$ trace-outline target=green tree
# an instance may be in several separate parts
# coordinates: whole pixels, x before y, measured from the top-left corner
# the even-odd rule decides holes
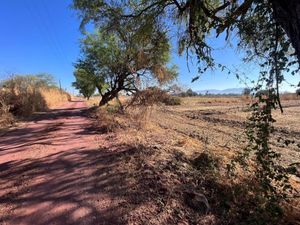
[[[242,91],[242,95],[247,96],[249,96],[251,93],[251,89],[249,88],[244,88],[243,93]]]
[[[294,75],[299,72],[299,66],[294,66],[300,61],[300,14],[296,11],[300,6],[300,2],[296,0],[283,1],[279,0],[244,0],[240,1],[206,0],[164,0],[153,0],[145,1],[141,0],[113,1],[93,0],[89,1],[83,0],[74,0],[73,8],[77,9],[82,20],[82,28],[89,21],[106,30],[117,29],[125,24],[132,24],[141,26],[146,30],[152,30],[152,32],[165,32],[174,29],[174,24],[177,28],[178,54],[186,53],[187,59],[191,53],[195,53],[198,60],[199,73],[192,81],[196,80],[209,68],[215,68],[226,69],[231,72],[227,67],[216,62],[212,54],[213,48],[211,40],[213,35],[225,37],[228,42],[233,35],[238,49],[243,49],[245,55],[243,60],[247,62],[256,60],[261,69],[258,84],[253,88],[253,92],[262,89],[269,90],[275,97],[270,96],[274,102],[274,107],[279,107],[282,111],[279,95],[279,87],[284,78],[284,73],[290,73]],[[168,37],[173,37],[174,33]]]
[[[189,89],[186,91],[186,95],[190,97],[199,95],[191,89]]]
[[[93,74],[89,74],[86,69],[81,68],[83,69],[78,68],[74,73],[74,75],[76,79],[76,81],[71,84],[75,87],[75,88],[79,90],[79,91],[84,97],[88,99],[94,94],[96,89],[96,85],[94,81],[90,78],[94,75]]]
[[[41,74],[37,74],[33,75],[32,74],[20,75],[14,75],[12,78],[4,80],[0,82],[0,87],[8,88],[9,89],[13,89],[17,86],[20,89],[26,89],[29,87],[39,88],[42,87],[57,87],[57,83],[56,83],[54,78],[53,75],[45,73],[39,73]]]
[[[300,2],[296,0],[289,0],[285,1],[277,0],[250,0],[234,1],[212,0],[185,0],[181,1],[175,0],[168,0],[164,1],[158,0],[140,1],[142,0],[122,1],[117,3],[113,1],[93,0],[89,1],[81,0],[74,0],[74,8],[79,10],[82,21],[82,27],[85,23],[93,21],[101,26],[110,27],[120,24],[120,20],[130,22],[137,20],[142,24],[146,26],[160,25],[160,30],[170,28],[168,21],[174,22],[180,29],[178,37],[179,51],[181,53],[185,50],[191,49],[197,53],[199,61],[205,63],[204,67],[199,68],[203,73],[207,66],[215,66],[214,60],[211,54],[212,49],[208,41],[208,37],[215,33],[218,36],[223,33],[229,38],[231,33],[236,33],[240,40],[238,47],[246,47],[251,50],[251,55],[262,56],[266,54],[275,56],[273,50],[275,42],[278,42],[276,52],[283,50],[284,55],[290,55],[288,47],[291,41],[299,60],[300,58],[300,17],[296,10],[300,7]]]
[[[111,29],[109,32],[101,31],[94,34],[89,34],[82,42],[82,49],[83,57],[75,64],[76,70],[75,75],[77,79],[75,84],[82,94],[84,89],[92,90],[93,87],[97,88],[101,97],[99,105],[103,105],[119,95],[120,91],[134,93],[139,90],[139,82],[144,78],[153,78],[162,84],[172,80],[177,76],[176,67],[167,67],[169,56],[170,47],[165,33],[155,32],[152,30],[146,30],[142,26],[131,24],[121,26],[115,30]]]
[[[57,84],[53,75],[46,73],[39,73],[41,74],[32,75],[32,80],[33,78],[36,82],[37,87],[38,86],[53,87],[57,87]]]

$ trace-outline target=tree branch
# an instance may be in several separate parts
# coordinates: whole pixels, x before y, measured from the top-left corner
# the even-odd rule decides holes
[[[158,5],[162,4],[166,2],[165,0],[163,0],[155,2],[141,10],[140,12],[136,14],[132,14],[122,15],[122,17],[126,17],[133,18],[139,17],[145,12]],[[167,7],[165,6],[170,5],[170,3],[167,4],[163,7]]]
[[[182,7],[177,0],[173,0],[173,1],[177,7],[180,11],[183,11],[183,8]]]
[[[228,1],[226,2],[222,5],[213,10],[213,12],[211,13],[215,14],[220,11],[228,7],[231,3],[232,2]]]
[[[218,35],[217,36],[221,33],[228,27],[241,15],[246,13],[251,6],[253,2],[253,0],[246,0],[228,17],[224,22],[217,30]]]

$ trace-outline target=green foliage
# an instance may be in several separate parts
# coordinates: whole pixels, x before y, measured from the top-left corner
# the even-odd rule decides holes
[[[197,95],[199,94],[191,89],[186,90],[188,91],[182,92],[181,91],[180,96],[183,97],[188,97],[199,96]]]
[[[227,40],[234,35],[238,37],[238,47],[246,50],[247,55],[244,60],[249,61],[259,57],[261,66],[267,68],[272,68],[269,72],[278,74],[273,76],[274,86],[282,82],[284,71],[294,74],[299,70],[293,66],[297,62],[291,53],[291,45],[284,29],[279,25],[275,7],[279,5],[273,1],[265,1],[248,0],[229,2],[231,1],[212,0],[198,1],[194,0],[176,1],[161,1],[157,0],[143,1],[139,0],[115,2],[105,1],[94,1],[74,0],[74,8],[79,9],[83,24],[92,21],[104,28],[117,28],[127,23],[138,24],[142,26],[141,33],[149,30],[153,33],[158,32],[163,32],[171,29],[170,24],[174,24],[178,26],[179,30],[178,35],[178,50],[180,54],[186,52],[188,58],[189,52],[196,53],[199,63],[199,72],[203,73],[209,68],[216,65],[211,53],[212,51],[208,39],[214,34],[219,35],[224,34]],[[267,77],[268,75],[262,70],[262,76]],[[273,64],[276,58],[277,63]]]
[[[71,84],[75,87],[75,88],[79,90],[79,91],[84,97],[88,99],[94,94],[96,89],[96,85],[94,81],[91,79],[93,75],[88,73],[87,70],[83,69],[77,69],[74,73],[74,75],[76,79],[76,81]]]
[[[245,96],[249,96],[251,93],[251,89],[249,88],[244,88],[243,93],[241,93]]]
[[[43,87],[57,87],[57,85],[53,76],[49,74],[43,73],[42,74],[32,75],[31,74],[25,75],[16,75],[9,79],[4,80],[0,82],[0,87],[6,88],[8,89],[12,89],[16,87],[23,90],[31,86],[36,88]]]
[[[177,69],[175,66],[167,67],[169,59],[170,46],[165,33],[152,30],[144,31],[144,28],[137,24],[125,24],[121,27],[119,27],[115,30],[112,29],[108,32],[102,28],[98,28],[98,32],[88,35],[82,41],[82,49],[83,57],[77,61],[75,74],[76,80],[74,86],[79,89],[82,94],[88,95],[92,93],[95,87],[97,88],[102,98],[100,104],[101,105],[105,104],[109,101],[116,97],[120,91],[133,93],[137,91],[142,84],[143,79],[156,79],[160,84],[164,84],[176,78],[177,74]]]
[[[186,92],[187,96],[197,96],[198,94],[191,89],[188,89]]]
[[[279,161],[281,154],[272,150],[270,143],[270,139],[274,130],[273,124],[275,121],[272,116],[272,110],[278,108],[282,111],[279,93],[279,85],[284,79],[283,73],[287,72],[296,73],[299,67],[293,67],[297,62],[289,53],[291,45],[284,31],[278,24],[274,17],[276,16],[266,2],[262,1],[255,4],[256,15],[246,14],[242,23],[239,24],[241,30],[239,34],[241,39],[240,45],[248,49],[245,61],[250,61],[254,59],[260,59],[260,76],[256,86],[250,91],[255,93],[256,101],[251,106],[252,114],[248,121],[246,132],[249,144],[245,150],[238,156],[236,160],[243,168],[247,168],[249,162],[255,163],[254,179],[257,184],[255,190],[251,190],[261,197],[261,202],[260,210],[261,210],[279,221],[282,214],[280,211],[280,204],[282,200],[286,198],[290,191],[292,190],[288,179],[288,173],[289,169],[280,165]],[[261,31],[264,35],[260,35]],[[250,157],[254,154],[254,158]],[[267,205],[270,207],[263,207]]]
[[[203,172],[213,171],[219,168],[220,160],[212,155],[206,152],[203,152],[193,159],[192,163],[194,167],[198,170],[202,171]]]
[[[271,113],[275,106],[274,102],[276,101],[277,97],[274,89],[266,91],[262,91],[257,94],[257,101],[251,105],[252,113],[248,120],[246,128],[246,133],[248,140],[248,146],[240,153],[236,157],[228,167],[231,172],[235,168],[237,164],[243,168],[247,172],[248,172],[254,185],[248,187],[248,192],[254,194],[257,198],[256,202],[258,207],[254,219],[262,224],[271,224],[278,223],[282,217],[282,211],[280,207],[281,201],[287,197],[288,192],[292,193],[292,188],[289,182],[288,172],[291,168],[286,168],[280,165],[278,160],[281,155],[270,148],[270,138],[274,130],[273,124],[275,121],[273,118]],[[253,163],[250,169],[249,166],[249,160]],[[268,215],[264,218],[262,218],[258,215]],[[272,218],[272,222],[266,222],[271,218]]]
[[[170,0],[163,1],[157,0],[142,1],[142,0],[121,1],[117,2],[113,1],[98,1],[74,0],[74,8],[80,10],[80,14],[83,24],[92,21],[105,28],[118,27],[122,26],[126,23],[139,24],[143,27],[142,32],[150,30],[157,26],[159,31],[169,30],[175,24],[178,28],[179,32],[177,34],[179,55],[186,52],[188,57],[188,52],[196,53],[199,63],[199,72],[203,73],[210,67],[214,67],[215,63],[212,54],[213,49],[210,45],[209,39],[214,35],[218,36],[222,34],[228,40],[231,36],[238,35],[239,39],[238,47],[246,47],[250,54],[264,58],[272,48],[274,32],[278,27],[279,16],[276,13],[277,1],[266,1],[248,0],[238,1],[208,0],[199,1],[195,0],[174,1]],[[283,47],[285,57],[289,57],[290,53],[286,47],[291,46],[281,26],[278,33]]]

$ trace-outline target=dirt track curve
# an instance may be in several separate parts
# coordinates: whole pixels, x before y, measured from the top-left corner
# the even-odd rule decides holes
[[[86,104],[78,99],[58,109],[39,115],[25,126],[10,132],[0,138],[0,224],[18,225],[67,224],[121,224],[124,207],[120,207],[124,190],[121,185],[121,175],[114,170],[114,165],[118,163],[118,158],[121,153],[121,149],[100,149],[98,144],[101,140],[101,136],[96,134],[89,119],[85,117]]]

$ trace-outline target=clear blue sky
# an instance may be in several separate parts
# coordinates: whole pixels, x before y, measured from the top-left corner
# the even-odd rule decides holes
[[[70,91],[72,90],[71,83],[74,79],[73,74],[73,64],[79,56],[80,52],[79,45],[79,40],[82,36],[79,30],[79,20],[74,12],[70,7],[72,0],[2,0],[0,11],[0,27],[1,31],[0,40],[0,77],[4,77],[10,74],[31,74],[43,72],[53,74],[57,80],[61,80],[62,86]],[[212,89],[222,89],[240,87],[245,87],[234,76],[220,71],[209,72],[202,76],[197,82],[191,83],[191,79],[197,74],[197,69],[196,62],[190,64],[190,73],[186,67],[186,57],[178,57],[174,48],[172,56],[172,63],[178,65],[180,74],[178,82],[195,90]],[[254,77],[257,72],[253,65],[243,65],[234,51],[228,48],[216,52],[215,56],[218,62],[223,63],[232,68],[233,65],[238,68],[247,73],[250,77]],[[220,38],[213,41],[215,48],[223,47],[225,44],[224,39]],[[297,83],[299,77],[289,78],[292,82]],[[284,90],[290,89],[287,85]]]

